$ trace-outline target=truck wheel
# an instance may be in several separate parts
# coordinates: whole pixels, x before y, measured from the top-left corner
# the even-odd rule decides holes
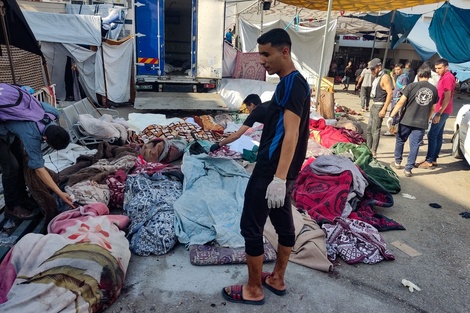
[[[463,154],[460,148],[460,134],[459,129],[457,129],[453,136],[452,141],[452,156],[457,159],[463,159]]]

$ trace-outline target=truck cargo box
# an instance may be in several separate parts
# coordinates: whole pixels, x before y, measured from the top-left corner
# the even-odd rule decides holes
[[[138,90],[167,91],[201,91],[213,88],[222,77],[222,69],[225,4],[222,0],[181,0],[175,1],[153,0],[139,0],[134,3],[135,13],[136,59],[136,81]]]

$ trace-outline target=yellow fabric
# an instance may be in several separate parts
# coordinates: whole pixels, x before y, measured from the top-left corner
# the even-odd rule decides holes
[[[369,12],[407,8],[427,4],[442,2],[442,0],[366,0],[333,0],[332,10],[336,11],[355,12]],[[328,10],[328,0],[281,0],[280,2],[287,4],[310,9],[326,11]]]

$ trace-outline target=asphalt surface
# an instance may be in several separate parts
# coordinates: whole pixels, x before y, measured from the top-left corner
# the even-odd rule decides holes
[[[287,295],[279,297],[265,289],[266,302],[262,307],[226,302],[220,294],[224,286],[247,282],[247,265],[192,266],[189,261],[189,252],[180,244],[171,252],[162,256],[141,257],[133,255],[128,270],[124,288],[120,297],[106,312],[305,312],[469,312],[470,290],[470,219],[464,219],[458,214],[463,211],[469,211],[470,167],[465,161],[454,159],[451,155],[452,126],[458,109],[462,104],[470,103],[470,97],[456,95],[453,115],[447,122],[443,146],[436,170],[415,169],[413,177],[405,177],[402,170],[398,170],[402,191],[394,196],[395,203],[392,208],[375,208],[378,212],[401,223],[407,230],[381,232],[389,249],[395,256],[395,261],[385,261],[372,265],[362,264],[348,265],[342,260],[336,264],[333,272],[326,273],[310,269],[290,262],[287,269],[286,280],[288,287]],[[387,165],[393,161],[394,137],[382,137],[378,151],[377,159]],[[350,92],[335,92],[335,99],[338,104],[360,111],[359,98]],[[420,287],[421,291],[411,292],[401,284],[402,279],[407,279]],[[401,242],[414,250],[404,251],[394,246],[391,242]],[[427,145],[421,147],[418,160],[425,156]],[[123,116],[132,108],[118,108]],[[275,264],[267,263],[263,268],[270,271]],[[439,203],[441,208],[432,208],[429,203]],[[367,122],[367,111],[362,118]],[[411,197],[404,197],[403,192]]]

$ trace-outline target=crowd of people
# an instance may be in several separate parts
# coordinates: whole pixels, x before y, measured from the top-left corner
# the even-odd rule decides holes
[[[416,167],[429,169],[438,166],[437,160],[442,146],[443,133],[447,119],[452,112],[454,92],[456,85],[455,75],[449,70],[449,65],[447,59],[439,59],[433,63],[429,62],[423,63],[416,72],[411,68],[411,62],[394,64],[389,72],[383,67],[380,59],[374,58],[366,64],[361,64],[355,73],[356,81],[356,90],[360,90],[360,103],[362,111],[370,111],[366,134],[366,142],[374,157],[376,157],[381,135],[383,120],[388,113],[389,117],[387,121],[388,131],[382,135],[396,136],[394,155],[395,160],[391,164],[394,168],[403,169],[406,177],[412,176],[412,169]],[[427,129],[428,150],[424,160],[416,161],[419,149],[422,144]],[[402,165],[404,143],[410,140],[410,152],[405,166]],[[348,89],[349,80],[345,79],[343,83],[345,86],[344,90]],[[347,67],[352,67],[352,62],[349,62]]]

